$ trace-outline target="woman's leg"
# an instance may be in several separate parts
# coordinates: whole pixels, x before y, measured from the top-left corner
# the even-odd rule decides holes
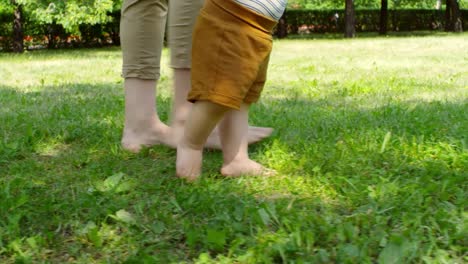
[[[156,80],[147,80],[136,78],[125,78],[125,121],[122,142],[123,148],[133,152],[138,152],[142,146],[149,146],[162,143],[166,144],[173,144],[171,141],[169,127],[160,121],[156,109],[155,99],[156,91]]]
[[[161,143],[176,146],[169,134],[169,128],[161,122],[158,116],[155,102],[157,81],[159,77],[161,52],[163,43],[167,12],[167,0],[125,0],[122,7],[121,30],[121,41],[123,56],[123,71],[125,95],[125,121],[122,142],[124,148],[131,151],[138,152],[142,146],[147,146]]]
[[[173,96],[173,101],[171,117],[171,127],[176,138],[181,138],[183,134],[185,122],[192,108],[192,103],[187,101],[187,96],[191,88],[191,77],[190,73],[191,66],[192,34],[194,25],[199,12],[204,4],[204,0],[170,0],[169,5],[168,35],[170,54],[170,66],[174,69]]]

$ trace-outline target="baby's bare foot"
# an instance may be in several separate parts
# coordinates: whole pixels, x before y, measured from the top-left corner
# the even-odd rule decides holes
[[[261,127],[249,126],[248,133],[248,143],[249,145],[260,141],[268,137],[272,134],[273,130],[273,128],[265,127]],[[217,149],[221,149],[221,143],[219,137],[218,131],[216,128],[211,134],[207,140],[206,144],[205,145],[206,148]]]
[[[194,181],[199,177],[201,173],[202,159],[202,149],[200,150],[194,149],[187,146],[182,143],[178,145],[177,150],[176,173],[176,177],[183,178],[189,181]]]
[[[221,169],[221,175],[228,177],[238,177],[243,175],[258,176],[272,176],[276,174],[276,171],[266,168],[260,164],[250,159],[246,158],[247,159],[241,159],[232,161],[228,164],[223,164],[223,167]]]

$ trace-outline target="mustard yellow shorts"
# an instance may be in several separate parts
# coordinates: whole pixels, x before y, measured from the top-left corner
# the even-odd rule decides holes
[[[187,99],[192,102],[203,100],[210,101],[234,109],[239,109],[242,103],[250,104],[258,101],[266,80],[269,57],[272,47],[271,31],[277,22],[252,11],[230,0],[206,0],[205,4],[201,11],[196,23],[193,34],[192,61],[192,69],[191,73],[192,87]]]

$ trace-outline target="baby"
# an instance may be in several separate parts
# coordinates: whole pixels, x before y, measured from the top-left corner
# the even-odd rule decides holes
[[[219,124],[219,134],[222,146],[223,156],[222,175],[232,177],[243,175],[264,175],[272,172],[249,158],[248,153],[247,131],[248,127],[248,112],[251,104],[258,101],[266,80],[269,57],[272,47],[271,31],[285,10],[287,0],[207,0],[198,18],[193,32],[192,61],[192,88],[188,96],[188,100],[194,103],[192,110],[185,126],[184,134],[177,148],[176,176],[192,180],[197,179],[201,172],[203,146],[213,129]]]

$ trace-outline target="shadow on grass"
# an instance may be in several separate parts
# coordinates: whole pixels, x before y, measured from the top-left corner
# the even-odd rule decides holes
[[[4,52],[0,52],[0,58],[24,58],[28,59],[28,56],[34,56],[37,60],[38,58],[45,59],[54,59],[65,54],[71,58],[95,58],[101,56],[108,55],[114,57],[121,56],[118,54],[116,54],[112,51],[120,50],[120,47],[115,46],[115,47],[89,48],[72,48],[50,49],[43,48],[45,49],[28,50],[23,53]]]
[[[115,84],[74,84],[66,89],[54,86],[44,87],[42,92],[20,93],[9,87],[0,87],[2,106],[0,112],[1,134],[0,167],[1,175],[0,209],[2,232],[0,236],[0,258],[51,259],[58,261],[110,260],[115,261],[191,261],[203,252],[234,256],[265,263],[302,259],[316,263],[376,260],[382,250],[382,239],[388,239],[390,244],[402,238],[412,243],[414,260],[434,246],[445,249],[462,241],[456,221],[446,221],[458,217],[446,204],[461,207],[464,201],[463,186],[466,164],[467,103],[436,102],[394,103],[375,108],[339,105],[324,98],[310,100],[294,99],[266,99],[263,104],[255,105],[252,111],[252,123],[277,128],[273,137],[251,148],[252,156],[278,170],[280,175],[270,179],[241,178],[237,179],[222,179],[217,172],[221,162],[220,152],[206,153],[204,178],[195,184],[187,184],[174,177],[175,151],[162,146],[155,146],[135,155],[121,150],[119,143],[123,121],[123,96]],[[158,98],[158,106],[164,121],[171,103],[166,99]],[[454,234],[449,243],[432,241],[445,233]],[[423,219],[429,213],[442,215]],[[366,252],[356,253],[360,248],[366,248]],[[432,230],[427,233],[421,226]]]
[[[387,37],[396,38],[421,37],[425,37],[434,36],[441,37],[453,35],[458,35],[458,33],[452,33],[440,31],[420,31],[398,32],[393,32],[391,31],[384,35],[381,35],[377,32],[357,32],[355,37],[359,39],[364,38],[389,38]],[[340,39],[346,39],[343,33],[312,33],[310,34],[294,34],[288,35],[286,39],[297,40],[308,40],[323,39],[328,40],[333,39],[337,40]]]

